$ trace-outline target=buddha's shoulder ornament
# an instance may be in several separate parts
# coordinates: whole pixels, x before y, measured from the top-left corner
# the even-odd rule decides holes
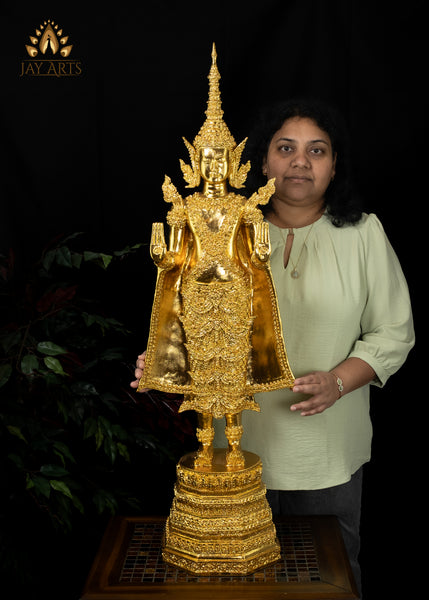
[[[263,221],[263,215],[261,211],[258,207],[258,205],[266,205],[269,201],[275,190],[275,178],[271,178],[265,186],[261,187],[246,201],[243,218],[245,223],[257,223]]]
[[[186,223],[186,214],[184,201],[169,177],[165,175],[165,179],[162,188],[165,202],[173,204],[167,215],[167,221],[170,226],[184,227]]]

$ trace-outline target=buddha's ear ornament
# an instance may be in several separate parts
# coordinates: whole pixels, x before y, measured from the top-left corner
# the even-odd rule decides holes
[[[199,163],[197,153],[194,147],[184,138],[182,138],[188,150],[191,162],[191,165],[186,164],[181,158],[180,161],[180,165],[184,178],[188,185],[185,187],[197,187],[200,183],[200,176]]]
[[[188,150],[192,165],[185,164],[183,160],[179,160],[183,175],[188,187],[195,187],[199,185],[201,177],[199,167],[199,154],[201,148],[211,147],[228,149],[231,163],[229,179],[232,186],[238,188],[243,187],[247,174],[250,169],[250,162],[240,166],[240,160],[247,138],[237,146],[235,141],[226,124],[223,120],[223,111],[221,107],[221,100],[219,86],[220,75],[216,63],[217,54],[213,43],[212,56],[212,63],[209,75],[209,95],[206,113],[206,119],[192,145],[184,138],[184,142]]]
[[[230,183],[232,187],[239,188],[244,187],[244,183],[247,177],[247,175],[251,167],[250,160],[245,164],[240,166],[240,161],[242,153],[246,144],[247,138],[245,138],[235,149],[231,151],[231,172],[229,178]]]

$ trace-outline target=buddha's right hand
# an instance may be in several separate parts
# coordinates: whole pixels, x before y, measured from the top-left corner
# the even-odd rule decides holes
[[[151,256],[155,264],[159,267],[165,269],[170,269],[174,264],[174,258],[173,253],[167,251],[167,246],[165,242],[163,223],[155,222],[152,226],[152,231],[150,249]]]
[[[152,228],[150,251],[151,256],[155,264],[159,265],[162,261],[165,256],[167,251],[167,247],[165,242],[164,231],[163,223],[155,222],[157,223],[153,223]]]

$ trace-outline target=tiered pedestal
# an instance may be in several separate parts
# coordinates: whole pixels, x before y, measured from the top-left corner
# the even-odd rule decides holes
[[[194,468],[195,454],[188,454],[178,462],[174,501],[166,525],[163,559],[169,564],[197,575],[214,575],[218,574],[245,575],[278,561],[280,557],[280,548],[272,518],[272,513],[265,496],[266,490],[262,482],[262,463],[257,455],[245,451],[245,467],[239,470],[228,470],[225,465],[225,449],[215,449],[212,467],[208,470]]]

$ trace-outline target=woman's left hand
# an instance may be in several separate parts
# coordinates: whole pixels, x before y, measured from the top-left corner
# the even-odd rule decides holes
[[[298,393],[310,394],[312,396],[308,399],[291,406],[291,411],[301,411],[301,416],[308,416],[318,414],[330,407],[339,399],[340,395],[335,376],[330,372],[317,371],[295,379],[294,385],[292,391]]]

